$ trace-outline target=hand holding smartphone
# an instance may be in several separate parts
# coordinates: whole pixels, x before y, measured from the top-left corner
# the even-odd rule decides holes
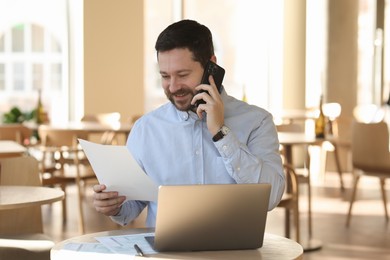
[[[224,69],[215,63],[210,60],[209,60],[205,67],[204,73],[202,77],[201,84],[206,84],[210,85],[209,78],[210,75],[212,75],[215,83],[217,87],[219,93],[221,93],[222,89],[222,82],[224,77],[225,71]],[[204,104],[205,102],[202,98],[195,103],[196,108],[199,104]],[[208,92],[203,90],[199,92]]]

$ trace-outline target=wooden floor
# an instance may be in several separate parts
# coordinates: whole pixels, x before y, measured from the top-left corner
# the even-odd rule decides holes
[[[304,253],[304,259],[335,259],[339,260],[354,259],[390,259],[390,224],[385,221],[383,206],[379,189],[379,183],[377,179],[363,178],[359,186],[358,199],[354,206],[350,228],[345,227],[346,218],[349,202],[351,182],[351,173],[344,174],[344,179],[347,190],[343,193],[339,188],[338,176],[332,172],[327,172],[325,176],[313,185],[313,196],[312,200],[313,214],[313,237],[323,243],[320,250]],[[76,196],[74,187],[68,187],[68,220],[63,226],[61,204],[57,202],[50,206],[44,205],[43,210],[43,217],[45,232],[58,242],[71,237],[80,235],[77,229],[77,209]],[[107,217],[96,213],[92,205],[92,192],[90,188],[86,192],[86,200],[84,205],[86,220],[86,233],[122,228],[115,224]],[[284,213],[283,209],[276,208],[268,214],[266,232],[280,235],[284,235],[283,225],[284,221]],[[301,223],[301,235],[304,241],[307,237],[307,192],[302,184],[300,197]],[[125,228],[143,227],[143,218],[141,217]],[[390,183],[387,183],[387,194],[390,199]]]

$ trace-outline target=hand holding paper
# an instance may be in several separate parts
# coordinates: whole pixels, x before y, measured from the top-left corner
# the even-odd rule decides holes
[[[100,184],[105,184],[107,188],[106,191],[118,191],[120,195],[126,196],[126,200],[136,200],[157,201],[158,187],[145,173],[135,160],[128,149],[124,146],[104,145],[91,142],[81,139],[78,140],[83,149],[95,173]]]

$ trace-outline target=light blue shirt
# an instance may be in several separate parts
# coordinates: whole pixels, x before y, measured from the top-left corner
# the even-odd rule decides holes
[[[231,129],[230,133],[217,142],[212,142],[212,137],[207,128],[205,117],[202,121],[194,112],[185,112],[177,110],[172,103],[168,103],[140,118],[134,125],[127,141],[127,147],[143,169],[157,185],[213,184],[244,183],[271,183],[272,187],[269,205],[269,210],[273,209],[279,202],[284,190],[285,180],[279,148],[278,138],[272,115],[263,109],[238,100],[228,95],[223,91],[221,95],[224,103],[225,125]],[[128,201],[122,205],[120,213],[116,216],[110,217],[117,223],[125,225],[138,216],[144,208],[148,206],[146,225],[150,227],[155,227],[157,203],[144,201]]]

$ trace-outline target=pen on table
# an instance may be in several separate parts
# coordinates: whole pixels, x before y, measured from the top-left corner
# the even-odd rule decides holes
[[[134,247],[138,254],[138,255],[143,257],[144,256],[143,252],[140,247],[136,244],[134,244]]]

